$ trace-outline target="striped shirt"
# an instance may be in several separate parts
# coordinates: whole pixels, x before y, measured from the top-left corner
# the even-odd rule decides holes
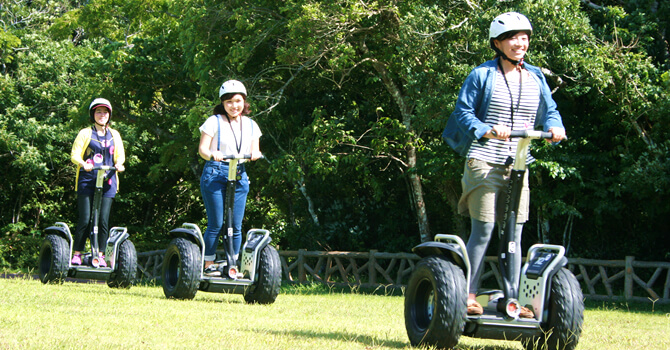
[[[528,72],[522,71],[524,76],[522,85],[518,80],[508,80],[509,89],[501,72],[496,70],[496,81],[485,123],[492,127],[496,125],[507,125],[513,130],[522,130],[533,129],[536,115],[540,100],[540,93],[539,88],[535,80],[528,76]],[[508,141],[488,138],[485,143],[473,142],[470,147],[467,157],[501,165],[510,164],[508,158],[515,159],[518,138],[512,138]],[[527,165],[535,160],[528,152]],[[511,108],[514,108],[513,119],[513,125],[512,120]]]

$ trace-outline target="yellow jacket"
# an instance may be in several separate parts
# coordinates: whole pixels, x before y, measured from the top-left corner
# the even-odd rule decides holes
[[[83,128],[78,134],[73,144],[71,155],[71,161],[78,166],[76,172],[75,187],[75,191],[77,190],[79,173],[82,164],[84,162],[83,158],[90,142],[92,136],[93,128]],[[109,127],[108,129],[112,134],[114,142],[114,152],[113,156],[114,164],[119,164],[123,165],[125,161],[125,153],[121,137],[118,131]],[[119,183],[118,171],[116,174],[117,187]]]

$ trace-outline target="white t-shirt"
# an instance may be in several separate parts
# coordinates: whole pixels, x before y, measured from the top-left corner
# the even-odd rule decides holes
[[[252,141],[261,137],[262,133],[256,122],[245,116],[239,117],[229,123],[225,116],[217,115],[212,115],[200,126],[199,130],[207,135],[212,137],[212,141],[210,147],[211,152],[217,151],[217,147],[225,155],[243,155],[251,153]],[[219,142],[219,129],[221,134]]]

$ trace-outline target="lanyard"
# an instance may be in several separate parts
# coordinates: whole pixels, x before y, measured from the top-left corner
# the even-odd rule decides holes
[[[226,115],[229,125],[235,141],[235,146],[238,154],[240,154],[243,140],[242,121],[241,119],[239,120],[240,126],[240,139],[238,144],[237,138],[230,120],[230,118]],[[218,127],[217,136],[217,151],[220,151],[220,146],[221,132],[220,121],[219,119],[220,115],[217,115],[217,129]],[[241,115],[239,118],[242,118]]]
[[[101,144],[102,150],[102,164],[105,165],[105,158],[107,150],[107,136],[106,138],[107,133],[107,129],[105,129],[105,133],[103,137],[103,140],[101,141],[95,126],[92,126],[93,133],[95,136],[97,141]]]
[[[515,127],[514,126],[514,105],[513,96],[507,80],[506,77],[505,73],[502,66],[501,60],[499,58],[498,63],[498,65],[500,69],[502,74],[510,96],[510,104],[511,124],[511,128]],[[519,89],[516,109],[518,110],[520,105],[520,101],[522,90],[522,72],[519,72]]]

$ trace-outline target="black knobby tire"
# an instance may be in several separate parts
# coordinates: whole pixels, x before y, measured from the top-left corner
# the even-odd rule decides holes
[[[63,283],[67,275],[69,267],[69,245],[66,239],[58,235],[50,234],[45,237],[40,249],[39,264],[39,276],[42,283]]]
[[[466,281],[462,269],[443,256],[431,256],[421,260],[417,265],[410,279],[405,292],[405,324],[409,339],[412,346],[434,346],[438,348],[452,348],[457,345],[465,326],[467,307],[467,294]]]
[[[257,281],[255,285],[245,290],[244,294],[244,298],[247,303],[269,304],[274,303],[281,287],[281,264],[278,252],[274,247],[267,245],[261,251],[259,255],[259,261],[257,269]]]
[[[201,254],[199,247],[193,242],[183,238],[175,238],[170,243],[165,253],[163,262],[162,275],[162,283],[165,296],[169,298],[182,299],[193,299],[198,289],[200,280]]]
[[[571,350],[575,349],[578,343],[581,332],[584,319],[584,310],[583,295],[578,281],[574,275],[569,270],[562,268],[553,276],[551,286],[551,291],[548,308],[549,314],[546,324],[542,324],[543,336],[532,338],[525,340],[525,348],[528,350],[537,350],[541,349],[554,350]]]
[[[118,256],[116,262],[115,270],[111,279],[107,283],[110,288],[130,288],[135,282],[137,274],[137,253],[134,244],[129,239],[125,239],[119,246]]]

